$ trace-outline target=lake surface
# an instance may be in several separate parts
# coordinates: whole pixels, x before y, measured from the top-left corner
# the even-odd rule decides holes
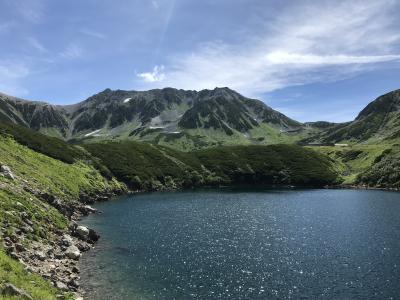
[[[245,191],[210,191],[151,193],[123,197],[95,205],[104,214],[88,216],[82,223],[95,229],[101,234],[102,238],[94,249],[83,256],[81,263],[81,283],[86,290],[88,299],[290,299],[400,299],[400,193],[379,191],[341,190],[274,190],[253,192]]]

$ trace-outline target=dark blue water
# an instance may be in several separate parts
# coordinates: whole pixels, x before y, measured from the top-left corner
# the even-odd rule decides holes
[[[88,299],[329,299],[400,299],[400,194],[395,192],[344,190],[300,190],[252,192],[218,191],[182,192],[143,194],[120,198],[114,201],[101,203],[96,206],[104,214],[88,216],[83,223],[96,229],[102,236],[96,248],[84,256],[81,263],[83,287],[87,290]]]

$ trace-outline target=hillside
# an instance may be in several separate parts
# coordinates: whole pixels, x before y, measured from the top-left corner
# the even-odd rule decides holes
[[[371,144],[384,142],[388,142],[400,138],[400,90],[396,90],[379,97],[366,106],[359,114],[354,121],[340,124],[333,124],[322,131],[304,140],[304,142],[311,142],[334,143],[343,142],[358,143],[362,142]]]
[[[77,238],[73,220],[90,210],[84,204],[99,198],[123,192],[126,187],[114,179],[107,179],[87,160],[80,159],[76,154],[83,152],[70,146],[65,149],[71,156],[62,154],[59,157],[59,146],[66,143],[29,130],[23,127],[16,129],[2,124],[0,132],[0,259],[0,293],[6,289],[6,284],[11,284],[36,299],[55,299],[67,291],[76,291],[78,287],[76,272],[70,271],[76,267],[76,261],[70,258],[71,254],[65,245],[75,245],[80,247],[78,251],[87,251],[90,244]],[[64,299],[72,299],[72,294],[66,293]],[[65,238],[70,240],[69,244],[62,244]],[[53,157],[48,156],[42,153],[50,153]],[[21,134],[19,129],[23,130],[26,135]],[[71,161],[65,162],[61,160],[68,160],[72,157]],[[37,143],[32,139],[37,137]],[[51,283],[58,288],[54,288]],[[11,288],[11,292],[16,292]],[[45,281],[42,277],[49,280]]]
[[[242,185],[258,185],[262,186],[287,185],[318,187],[337,183],[338,178],[331,160],[324,156],[312,150],[293,145],[247,146],[229,146],[206,149],[187,153],[163,147],[127,141],[111,142],[86,144],[85,148],[95,156],[101,159],[102,163],[118,178],[132,188],[137,189],[178,188],[201,186]]]

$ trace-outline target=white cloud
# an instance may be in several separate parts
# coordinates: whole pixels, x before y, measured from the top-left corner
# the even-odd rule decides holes
[[[156,66],[154,67],[152,72],[146,72],[137,74],[137,77],[141,78],[143,81],[148,82],[162,82],[165,78],[165,74],[163,73],[164,69],[164,66],[160,65],[162,66]]]
[[[60,56],[64,58],[70,59],[74,59],[79,58],[83,55],[83,51],[81,47],[75,44],[70,44],[65,50],[60,53]]]
[[[359,64],[375,63],[391,61],[400,59],[400,55],[386,55],[364,56],[338,55],[324,55],[302,54],[293,53],[277,52],[270,52],[266,57],[266,61],[272,64],[286,64],[309,65],[320,65],[318,66],[326,65]]]
[[[90,29],[84,28],[80,30],[81,33],[88,36],[100,39],[104,39],[103,40],[107,38],[104,34]]]
[[[281,12],[274,20],[270,19],[261,26],[262,30],[256,32],[250,37],[244,35],[240,44],[228,44],[220,42],[211,42],[201,45],[191,53],[187,53],[170,57],[167,61],[165,71],[156,68],[151,72],[137,75],[147,82],[142,88],[169,86],[190,89],[214,88],[216,86],[228,86],[250,96],[258,96],[263,93],[290,86],[315,82],[337,80],[369,70],[379,68],[384,64],[400,60],[400,51],[399,47],[400,35],[395,25],[399,3],[393,0],[380,0],[366,1],[355,1],[303,2],[297,2]]]
[[[33,37],[30,37],[26,39],[28,40],[28,41],[31,46],[40,52],[47,53],[45,52],[49,52],[48,51],[44,45],[40,43],[37,39]]]

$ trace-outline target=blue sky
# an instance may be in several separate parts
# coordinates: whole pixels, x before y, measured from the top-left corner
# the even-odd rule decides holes
[[[326,120],[338,122],[352,120],[364,106],[381,94],[400,87],[400,1],[392,0],[333,1],[232,0],[73,0],[63,1],[49,0],[0,0],[0,91],[11,95],[58,104],[68,104],[78,102],[106,88],[136,90],[144,90],[169,86],[186,89],[201,89],[228,86],[246,96],[260,99],[298,121]]]

